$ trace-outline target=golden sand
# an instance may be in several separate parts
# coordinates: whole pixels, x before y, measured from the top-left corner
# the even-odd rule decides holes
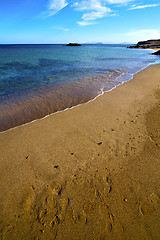
[[[160,239],[160,65],[154,65],[136,74],[132,80],[101,96],[94,101],[48,117],[26,125],[18,127],[0,134],[0,180],[1,184],[0,195],[0,220],[1,224],[0,233],[1,239],[9,240],[30,239],[48,240],[52,239],[63,240],[117,240],[126,239],[141,240]]]

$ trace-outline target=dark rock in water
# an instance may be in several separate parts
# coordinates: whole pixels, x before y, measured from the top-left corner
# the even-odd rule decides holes
[[[160,48],[160,39],[156,40],[153,40],[141,41],[136,44],[137,45],[130,46],[127,48],[139,48],[143,49],[154,48]]]
[[[81,46],[81,44],[75,43],[70,43],[65,46]]]
[[[150,48],[152,47],[146,46],[132,45],[134,46],[129,46],[126,48],[138,48],[143,49]]]
[[[157,51],[151,54],[156,55],[160,55],[160,50]]]

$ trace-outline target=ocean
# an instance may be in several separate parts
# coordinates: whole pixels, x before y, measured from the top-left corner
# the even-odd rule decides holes
[[[44,117],[48,115],[89,101],[121,84],[126,81],[130,80],[135,73],[151,64],[159,63],[159,56],[152,55],[153,50],[141,49],[128,49],[126,45],[110,44],[85,44],[80,47],[68,47],[64,45],[49,44],[30,44],[26,45],[22,44],[18,45],[0,45],[0,130],[3,131],[32,121]]]

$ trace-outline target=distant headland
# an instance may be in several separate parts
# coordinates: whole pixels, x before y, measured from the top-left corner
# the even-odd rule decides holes
[[[140,41],[135,45],[126,47],[129,48],[133,48],[148,49],[153,49],[157,50],[155,49],[160,49],[160,39],[155,40],[155,39],[153,40]],[[160,55],[160,50],[157,51],[151,54],[156,55]]]
[[[127,47],[130,48],[140,48],[145,49],[152,48],[150,49],[156,48],[154,49],[159,48],[160,48],[160,39],[156,40],[150,40],[144,41],[140,41],[135,45]]]
[[[77,43],[70,43],[65,46],[81,46],[81,44]]]

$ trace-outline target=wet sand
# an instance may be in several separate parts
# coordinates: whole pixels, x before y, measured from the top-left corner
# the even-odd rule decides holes
[[[78,81],[70,82],[63,84],[51,86],[43,86],[14,94],[11,94],[0,97],[0,132],[16,127],[35,120],[40,119],[46,116],[59,111],[70,108],[89,101],[102,93],[102,91],[107,91],[111,89],[116,85],[118,85],[123,81],[119,79],[126,73],[116,70],[104,72],[99,73],[99,75],[81,79]]]
[[[136,74],[132,80],[103,95],[91,102],[20,127],[0,133],[0,180],[1,184],[0,197],[0,218],[1,226],[0,231],[1,239],[28,239],[87,240],[115,240],[119,239],[140,240],[160,239],[160,150],[160,65],[154,65]]]

